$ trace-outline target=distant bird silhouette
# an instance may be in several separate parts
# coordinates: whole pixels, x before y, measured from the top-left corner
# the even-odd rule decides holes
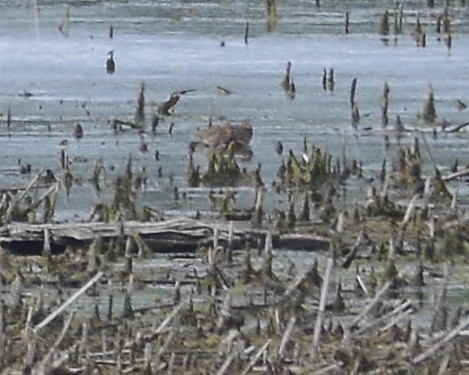
[[[284,149],[283,145],[281,141],[277,141],[275,148],[276,153],[279,155],[281,155],[282,154]]]
[[[282,87],[284,91],[290,99],[295,99],[296,89],[291,73],[291,67],[292,65],[290,61],[288,61],[284,78],[282,81]]]
[[[39,179],[40,182],[44,184],[51,184],[57,181],[57,180],[54,174],[51,169],[47,169],[44,176],[43,174],[42,174]]]
[[[77,123],[75,126],[74,131],[74,135],[73,133],[74,138],[78,140],[82,138],[83,138],[84,132],[83,128],[80,123]]]
[[[327,72],[325,68],[324,67],[322,78],[322,86],[324,91],[327,91]]]
[[[451,168],[451,172],[454,173],[456,173],[458,169],[458,160],[457,158]]]
[[[167,99],[158,106],[158,113],[166,116],[170,116],[171,114],[169,111],[177,104],[181,97],[181,96],[191,92],[195,91],[194,89],[190,89],[190,90],[177,91],[172,93]]]
[[[291,65],[292,65],[291,61],[288,61],[284,78],[281,83],[282,87],[286,92],[290,91],[291,79]]]
[[[289,91],[287,93],[288,97],[293,100],[295,98],[296,92],[296,87],[294,82],[293,77],[291,77],[291,81]]]
[[[462,101],[463,100],[457,99],[456,101],[458,110],[463,110],[467,108],[467,104]]]
[[[71,5],[67,5],[67,7],[65,11],[65,13],[59,26],[58,27],[59,30],[63,37],[68,38],[70,26],[70,17]]]
[[[114,51],[112,50],[108,52],[109,57],[106,62],[106,72],[109,74],[113,74],[115,71],[115,62],[113,58]]]
[[[396,116],[395,131],[399,134],[401,134],[405,132],[405,127],[402,121],[400,116],[398,115]]]
[[[334,69],[332,68],[330,68],[328,77],[327,78],[327,87],[330,92],[334,91],[335,84],[334,77]]]
[[[196,130],[196,138],[198,138],[201,144],[203,144],[209,147],[216,147],[222,145],[228,145],[233,142],[245,145],[249,144],[252,138],[253,134],[252,126],[249,120],[242,121],[240,125],[232,125],[228,119],[222,117],[220,125],[207,126],[209,127]]]
[[[217,86],[217,89],[220,94],[224,95],[228,95],[232,94],[232,91],[228,89],[221,86]]]

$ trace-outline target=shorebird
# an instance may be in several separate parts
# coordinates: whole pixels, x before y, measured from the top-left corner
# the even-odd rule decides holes
[[[217,88],[218,92],[223,95],[228,95],[232,94],[232,91],[228,89],[218,85]]]
[[[113,58],[114,51],[112,50],[108,52],[109,57],[106,62],[106,72],[109,74],[113,74],[115,71],[115,62]]]
[[[166,116],[170,116],[171,114],[169,111],[177,104],[181,97],[181,96],[191,92],[196,91],[193,89],[189,89],[191,90],[176,91],[171,94],[167,99],[158,106],[158,113]]]
[[[79,139],[83,138],[84,132],[83,128],[80,123],[77,123],[75,126],[73,135],[75,139],[79,140]]]
[[[290,91],[291,83],[291,65],[292,65],[291,61],[288,61],[284,78],[282,81],[281,85],[285,92],[286,92]]]
[[[282,155],[284,149],[283,145],[281,141],[277,141],[277,142],[275,146],[275,150],[278,155]]]

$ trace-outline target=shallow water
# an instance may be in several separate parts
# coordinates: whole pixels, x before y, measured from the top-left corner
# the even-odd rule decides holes
[[[456,125],[467,121],[468,112],[456,109],[456,98],[467,102],[466,79],[468,75],[469,37],[468,8],[457,5],[451,8],[453,48],[449,51],[435,32],[435,19],[443,8],[425,9],[420,1],[405,1],[404,33],[384,44],[378,34],[380,17],[385,8],[394,9],[394,1],[327,1],[319,11],[312,2],[278,2],[279,19],[275,31],[268,33],[264,2],[243,1],[215,2],[193,1],[35,1],[27,2],[10,0],[0,4],[0,53],[2,57],[0,81],[0,108],[2,124],[0,130],[0,187],[25,186],[33,176],[19,174],[19,164],[31,164],[34,172],[50,167],[61,180],[63,176],[59,160],[62,140],[67,139],[66,151],[71,161],[70,171],[77,180],[68,199],[61,188],[55,219],[79,220],[88,218],[94,203],[110,201],[111,187],[97,195],[89,182],[95,160],[102,158],[107,170],[107,182],[111,185],[131,154],[135,173],[145,166],[149,181],[146,194],[138,194],[138,204],[146,204],[171,214],[211,210],[207,188],[187,189],[188,147],[196,128],[206,126],[209,114],[216,118],[223,115],[236,122],[249,118],[254,126],[253,160],[240,163],[250,171],[262,162],[262,176],[268,190],[282,159],[274,152],[274,144],[281,139],[286,149],[301,153],[303,136],[314,146],[327,148],[333,156],[340,157],[345,144],[348,159],[363,160],[366,178],[378,176],[383,158],[391,162],[397,158],[398,141],[392,129],[397,114],[409,130],[418,128],[425,132],[435,160],[444,175],[457,158],[461,166],[469,163],[469,133],[432,135],[433,126],[422,124],[417,118],[430,84],[434,87],[438,117]],[[175,90],[196,89],[178,102],[175,116],[160,123],[157,135],[143,134],[149,153],[140,153],[141,136],[134,130],[115,136],[108,122],[113,118],[132,119],[141,82],[146,84],[146,115],[148,120],[158,103]],[[280,86],[287,61],[291,61],[297,92],[295,100],[287,100]],[[351,127],[349,97],[350,82],[357,77],[357,99],[362,117],[357,129]],[[383,128],[380,117],[380,98],[385,81],[390,85],[390,124]],[[417,12],[427,33],[427,48],[417,48],[411,35]],[[333,94],[322,90],[321,79],[323,68],[335,70],[336,84]],[[254,200],[252,188],[243,187],[238,195],[237,206],[249,207]],[[458,189],[461,203],[469,204],[467,182],[450,184],[451,191]],[[66,12],[66,2],[71,4],[68,37],[61,35],[58,28]],[[105,73],[106,53],[115,50],[116,72],[112,76]],[[79,141],[73,140],[73,127],[78,122],[84,126],[85,136]],[[174,201],[173,186],[187,192],[189,199]],[[286,206],[286,197],[267,197],[267,204]],[[350,35],[344,35],[344,12],[350,12]],[[427,153],[423,152],[425,174],[432,172]],[[225,96],[218,94],[217,85],[230,89],[234,94]],[[249,44],[245,45],[243,38],[246,21],[250,32]],[[412,141],[413,133],[409,131],[399,143],[405,145]],[[12,114],[11,129],[6,126],[8,106]],[[195,162],[202,164],[206,158],[203,153],[197,153]],[[384,135],[391,139],[391,148],[384,149]],[[167,134],[171,120],[175,124],[173,134]],[[114,29],[114,39],[107,36],[111,24]],[[153,156],[157,149],[160,155],[159,162]],[[156,176],[161,165],[164,177]],[[78,157],[85,157],[87,161],[73,161]],[[22,92],[31,92],[31,97],[22,96]]]

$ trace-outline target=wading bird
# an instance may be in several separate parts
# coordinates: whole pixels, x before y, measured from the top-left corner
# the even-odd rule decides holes
[[[108,52],[109,57],[106,62],[106,72],[109,74],[113,74],[115,71],[115,62],[113,58],[114,51],[112,50]]]
[[[195,91],[194,89],[190,89],[190,90],[177,91],[172,93],[166,100],[159,105],[157,110],[159,114],[167,116],[170,116],[171,114],[169,111],[177,104],[181,97],[181,96],[191,92]]]

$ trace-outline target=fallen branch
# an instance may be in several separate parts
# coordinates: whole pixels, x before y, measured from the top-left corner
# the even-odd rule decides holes
[[[469,121],[462,124],[458,125],[453,128],[447,129],[447,126],[443,126],[442,130],[448,133],[453,133],[457,132],[465,127],[469,125]]]
[[[60,307],[38,324],[36,326],[33,331],[36,333],[40,330],[46,326],[59,315],[64,311],[77,299],[84,293],[100,279],[104,274],[103,272],[98,272],[87,284],[80,289],[61,305]]]
[[[467,168],[462,170],[451,174],[442,178],[445,182],[454,180],[462,177],[469,176],[469,168]]]

